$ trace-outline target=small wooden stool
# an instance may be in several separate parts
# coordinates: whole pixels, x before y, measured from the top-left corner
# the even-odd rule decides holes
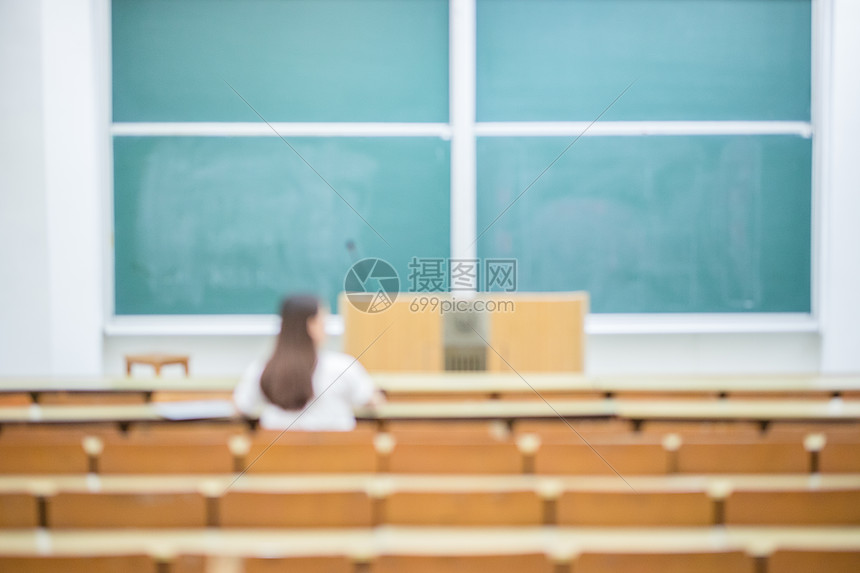
[[[189,367],[188,365],[189,357],[186,355],[149,354],[143,355],[125,355],[127,375],[131,376],[132,365],[136,363],[150,365],[154,367],[156,376],[160,376],[162,366],[172,364],[179,364],[183,366],[187,377],[189,373]]]

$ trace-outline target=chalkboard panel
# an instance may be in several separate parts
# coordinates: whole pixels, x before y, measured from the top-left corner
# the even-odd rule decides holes
[[[284,0],[112,0],[113,117],[116,122],[175,121],[259,121],[221,80],[226,79],[270,121],[383,121],[446,122],[448,117],[448,0]]]
[[[512,257],[518,259],[518,288],[522,291],[590,291],[593,312],[808,312],[810,308],[811,198],[811,140],[790,136],[659,136],[651,137],[587,137],[580,140],[478,240],[478,254],[483,257]],[[478,228],[483,231],[570,142],[570,138],[480,138],[478,142]]]
[[[289,141],[368,222],[369,226],[278,138],[160,137],[119,137],[114,139],[115,211],[115,305],[117,314],[236,314],[277,312],[278,299],[287,291],[313,291],[328,300],[333,308],[347,271],[355,257],[382,257],[393,264],[402,278],[408,275],[407,265],[412,256],[447,257],[450,249],[449,143],[435,138],[294,138]],[[347,241],[355,242],[354,254],[347,251]],[[386,245],[370,226],[380,233],[391,246]]]
[[[639,81],[603,118],[609,120],[810,120],[811,1],[805,0],[477,0],[477,116],[479,121],[591,121],[634,79]]]

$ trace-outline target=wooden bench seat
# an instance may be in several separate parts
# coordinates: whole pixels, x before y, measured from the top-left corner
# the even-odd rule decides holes
[[[732,439],[748,437],[754,439],[763,435],[759,424],[745,421],[704,421],[645,421],[641,427],[641,433],[656,435],[677,434],[685,438],[710,437],[723,437],[727,439]]]
[[[391,525],[428,526],[533,526],[540,525],[544,522],[543,505],[538,495],[532,491],[513,491],[479,492],[395,492],[385,498],[380,522]]]
[[[652,526],[706,526],[714,524],[714,502],[703,492],[636,492],[632,491],[622,492],[580,491],[566,491],[556,501],[556,524],[566,526],[633,526],[637,527]]]
[[[29,406],[32,404],[32,400],[31,395],[25,392],[11,392],[9,393],[4,393],[0,394],[0,407]]]
[[[593,437],[614,436],[623,437],[632,434],[632,428],[629,421],[609,419],[603,420],[578,420],[566,421],[558,419],[555,420],[523,420],[514,422],[514,431],[516,435],[533,434],[539,436],[542,442],[547,443],[556,442],[565,443],[569,442],[576,443],[581,442],[580,435],[589,438]]]
[[[534,465],[536,474],[569,475],[614,475],[616,471],[622,475],[639,474],[666,474],[670,468],[668,452],[658,443],[643,444],[639,443],[633,444],[593,443],[589,446],[584,443],[577,444],[543,444],[536,452]]]
[[[511,438],[509,429],[502,423],[494,421],[479,421],[450,422],[444,423],[420,421],[396,421],[388,422],[385,427],[385,432],[392,436],[398,444],[411,443],[489,443],[509,441]]]
[[[768,573],[855,573],[860,570],[860,551],[833,551],[811,550],[797,550],[781,549],[774,552],[768,559]]]
[[[147,555],[93,555],[86,556],[0,556],[0,571],[20,573],[158,573],[157,562]]]
[[[523,472],[523,458],[515,443],[421,444],[397,443],[387,460],[387,470],[392,473],[418,473],[425,474],[448,473],[475,474],[518,474]]]
[[[282,443],[278,442],[272,443],[257,442],[253,444],[245,459],[245,470],[250,474],[261,473],[371,473],[377,470],[376,452],[372,443],[320,444],[294,443]]]
[[[343,573],[365,573],[376,571],[550,571],[554,573],[697,572],[844,573],[856,571],[860,553],[859,528],[764,528],[728,526],[724,529],[704,528],[586,528],[564,529],[549,537],[543,528],[457,527],[453,528],[391,527],[381,533],[370,529],[201,529],[179,532],[169,529],[147,529],[139,532],[104,530],[84,531],[55,530],[20,532],[0,544],[0,570],[54,573],[60,571],[142,571],[128,557],[152,566],[158,560],[160,573],[185,573],[301,571]],[[107,570],[98,560],[105,558],[117,558]],[[157,558],[140,557],[157,548]]]
[[[356,444],[367,445],[372,444],[376,433],[375,428],[365,425],[350,431],[285,431],[259,429],[248,436],[251,442],[256,445],[267,445],[275,443],[281,445],[297,444],[302,445],[351,445]]]
[[[27,528],[39,526],[39,512],[37,498],[29,493],[0,493],[0,529],[11,528]]]
[[[850,443],[828,442],[820,453],[820,471],[827,473],[860,473],[860,439],[856,442]]]
[[[0,474],[77,474],[86,473],[89,469],[88,458],[79,440],[69,442],[49,444],[33,443],[16,443],[12,444],[0,443]]]
[[[791,491],[734,491],[725,499],[725,520],[727,524],[742,525],[860,525],[860,490],[839,490],[817,491],[813,490]]]
[[[786,443],[766,443],[758,442],[736,443],[683,443],[678,451],[678,471],[682,473],[707,474],[722,473],[806,473],[810,471],[810,455],[804,448],[803,443],[798,441]]]
[[[218,524],[223,527],[301,527],[305,528],[318,527],[340,528],[345,527],[368,527],[372,525],[372,501],[364,491],[285,493],[270,493],[235,491],[229,491],[218,500]]]
[[[174,440],[178,442],[202,440],[206,441],[221,440],[226,442],[230,437],[238,435],[245,436],[251,435],[247,423],[237,421],[232,422],[184,421],[179,423],[173,422],[147,423],[134,424],[122,438],[129,442],[146,439],[163,440]]]
[[[207,526],[207,513],[206,500],[201,493],[73,493],[61,492],[47,499],[47,526],[54,528],[162,528],[166,527],[179,528],[201,528]]]
[[[572,400],[577,401],[584,400],[589,401],[598,400],[602,400],[606,398],[606,393],[598,390],[543,390],[538,394],[523,383],[524,389],[516,391],[504,391],[492,394],[494,399],[514,401],[547,401],[551,403],[559,400],[568,401]]]
[[[0,446],[6,444],[43,442],[48,443],[80,443],[85,436],[97,436],[104,439],[124,437],[121,433],[116,424],[93,423],[71,424],[34,424],[11,424],[3,426],[0,430]]]
[[[43,406],[68,406],[142,404],[147,401],[145,393],[141,392],[50,392],[41,394],[40,393],[39,404]]]
[[[234,472],[236,464],[225,439],[212,442],[200,442],[191,444],[162,439],[156,442],[107,443],[98,458],[97,469],[100,474],[157,474],[174,473],[191,474],[196,473],[213,474]]]
[[[625,572],[648,573],[754,573],[754,559],[743,552],[730,552],[696,553],[609,553],[586,552],[578,556],[574,563],[573,572],[578,573],[606,573]]]
[[[503,439],[440,437],[399,440],[389,435],[379,435],[371,431],[310,433],[299,432],[273,433],[251,437],[244,433],[210,433],[204,425],[187,431],[132,432],[127,435],[110,434],[95,439],[77,434],[47,433],[20,434],[0,440],[0,474],[130,474],[189,473],[226,474],[243,471],[251,473],[349,473],[470,474],[606,475],[715,474],[749,474],[860,473],[860,440],[832,440],[798,435],[780,440],[749,437],[705,436],[661,437],[645,434],[579,433],[563,432],[559,438],[546,440],[538,434],[519,434]]]
[[[543,554],[503,554],[501,555],[381,555],[372,562],[370,572],[375,573],[473,573],[478,571],[492,573],[553,573],[553,563]]]

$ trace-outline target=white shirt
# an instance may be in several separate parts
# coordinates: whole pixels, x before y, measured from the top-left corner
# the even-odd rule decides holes
[[[283,429],[311,431],[347,431],[355,428],[354,407],[368,404],[373,396],[374,386],[368,374],[357,360],[346,354],[321,350],[317,357],[317,363],[312,379],[314,395],[302,410],[286,410],[269,402],[262,393],[259,381],[267,362],[259,361],[250,365],[234,390],[233,398],[238,409],[248,417],[259,417],[261,427],[268,429]]]

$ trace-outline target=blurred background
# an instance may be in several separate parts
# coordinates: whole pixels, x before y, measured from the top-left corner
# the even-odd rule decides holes
[[[518,292],[588,291],[586,367],[589,373],[851,372],[860,368],[860,267],[856,251],[860,238],[860,105],[858,6],[849,0],[661,0],[625,1],[409,0],[242,2],[91,0],[1,1],[0,70],[2,77],[0,149],[0,375],[111,375],[123,373],[125,353],[179,350],[192,355],[195,374],[232,375],[268,349],[280,295],[295,290],[318,292],[331,305],[330,344],[337,348],[342,327],[336,298],[351,263],[376,256],[391,263],[406,291],[412,258],[517,260]]]

